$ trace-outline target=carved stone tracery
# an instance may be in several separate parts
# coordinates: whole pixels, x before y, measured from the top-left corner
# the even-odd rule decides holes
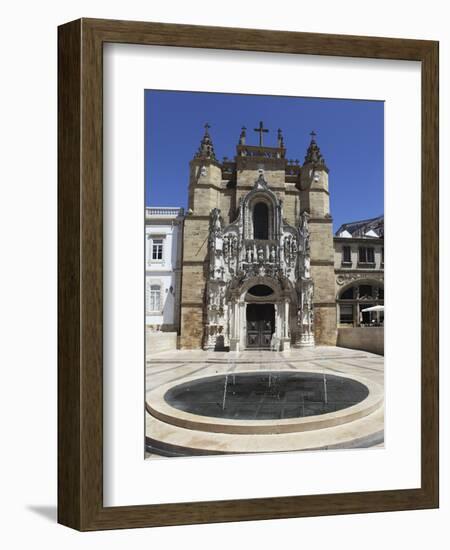
[[[209,252],[209,273],[206,290],[206,322],[204,346],[207,350],[230,346],[233,350],[245,347],[242,328],[239,322],[240,309],[245,303],[245,293],[242,289],[257,283],[266,284],[275,290],[272,299],[277,312],[276,333],[287,350],[291,341],[296,345],[305,346],[314,344],[313,284],[310,271],[309,216],[306,212],[301,215],[298,228],[288,224],[282,215],[282,203],[268,187],[261,169],[252,190],[240,201],[237,219],[225,227],[219,209],[215,208],[210,212]],[[253,208],[260,201],[270,206],[268,240],[253,239]]]

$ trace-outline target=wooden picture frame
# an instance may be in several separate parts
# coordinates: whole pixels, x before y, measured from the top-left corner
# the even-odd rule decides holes
[[[59,26],[58,87],[58,232],[59,282],[58,363],[58,522],[82,531],[106,529],[173,525],[433,508],[438,505],[438,43],[432,41],[334,35],[89,19],[82,19]],[[103,460],[102,341],[103,313],[102,281],[103,273],[102,248],[102,74],[103,45],[107,42],[365,58],[420,61],[422,69],[422,280],[421,435],[421,487],[416,489],[203,502],[111,507],[103,506]]]

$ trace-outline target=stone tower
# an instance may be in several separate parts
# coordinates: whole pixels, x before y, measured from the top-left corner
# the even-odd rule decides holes
[[[246,127],[241,129],[234,159],[217,161],[208,123],[198,150],[190,164],[188,213],[185,219],[183,252],[180,347],[186,349],[245,349],[255,342],[263,347],[275,341],[278,349],[315,344],[335,344],[336,338],[332,226],[329,208],[328,170],[313,135],[302,167],[298,161],[288,161],[282,132],[278,129],[275,146],[264,145],[264,138],[268,131],[261,122],[254,131],[258,133],[258,144],[248,145]]]
[[[190,164],[188,203],[188,214],[185,219],[184,229],[187,233],[184,237],[183,248],[182,275],[180,347],[184,349],[197,349],[202,347],[203,336],[205,288],[206,284],[209,224],[211,210],[220,204],[220,196],[223,192],[222,167],[216,158],[212,141],[209,131],[210,126],[206,123],[205,131],[198,150]]]
[[[314,298],[315,332],[316,342],[327,345],[336,345],[337,331],[334,262],[333,229],[330,208],[330,197],[328,179],[328,168],[317,144],[315,132],[311,132],[311,141],[306,153],[299,180],[300,200],[302,210],[306,210],[310,215],[311,253],[311,272],[315,287]]]

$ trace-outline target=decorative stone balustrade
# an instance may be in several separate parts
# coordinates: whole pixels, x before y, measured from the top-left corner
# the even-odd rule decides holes
[[[153,217],[158,216],[169,217],[173,217],[182,216],[184,213],[184,209],[176,207],[146,207],[145,212],[146,217]]]

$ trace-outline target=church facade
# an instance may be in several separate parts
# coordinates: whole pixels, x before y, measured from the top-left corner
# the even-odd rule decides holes
[[[264,145],[264,135],[267,131],[260,122],[256,144],[248,144],[247,131],[242,127],[234,158],[219,162],[215,155],[213,141],[207,124],[198,150],[190,164],[188,211],[184,219],[179,341],[181,349],[226,349],[235,350],[269,348],[282,350],[313,345],[335,345],[337,336],[335,258],[328,180],[329,171],[313,133],[303,164],[288,160],[282,132],[278,130],[275,144]]]

